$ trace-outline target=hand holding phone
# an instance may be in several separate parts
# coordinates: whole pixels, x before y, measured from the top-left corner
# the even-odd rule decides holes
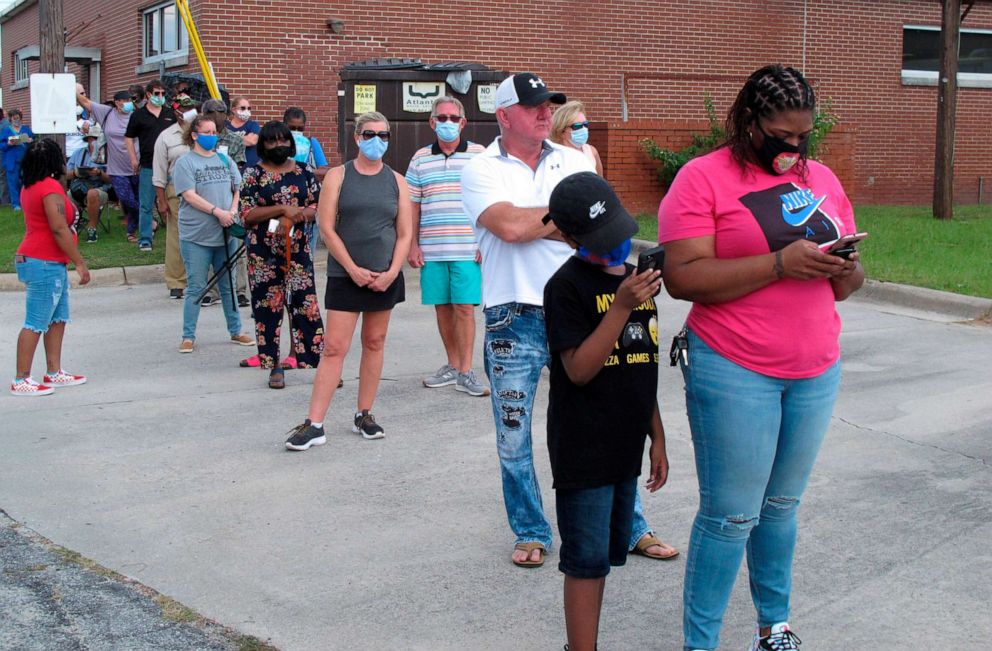
[[[828,243],[820,245],[821,250],[829,254],[849,260],[851,255],[857,251],[857,245],[869,235],[866,231],[861,233],[849,234]]]
[[[638,275],[649,270],[656,269],[663,272],[664,256],[664,246],[658,246],[643,251],[639,254],[637,269]]]

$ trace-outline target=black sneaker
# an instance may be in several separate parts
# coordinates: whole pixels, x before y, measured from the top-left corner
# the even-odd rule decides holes
[[[209,295],[205,295],[202,299],[200,303],[202,307],[208,307],[216,304],[220,302],[219,300]]]
[[[250,303],[247,297],[243,294],[238,294],[237,297],[238,307],[245,308],[250,306]]]
[[[353,432],[362,434],[363,438],[369,440],[380,439],[385,436],[383,428],[376,423],[374,418],[367,409],[360,412],[356,413],[354,421]]]
[[[295,451],[304,451],[315,445],[322,445],[326,443],[326,438],[323,428],[317,428],[311,425],[311,421],[307,418],[303,423],[290,430],[290,435],[285,444],[287,449]]]
[[[87,229],[86,243],[94,243],[98,241],[97,229]]]
[[[184,294],[183,288],[174,288],[170,290],[169,295],[171,299],[182,299]]]

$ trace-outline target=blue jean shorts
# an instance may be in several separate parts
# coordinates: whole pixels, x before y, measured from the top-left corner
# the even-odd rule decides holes
[[[626,481],[593,488],[569,489],[556,489],[556,507],[559,531],[561,539],[559,570],[568,576],[583,579],[601,578],[609,574],[611,566],[621,566],[625,564],[628,552],[634,515],[634,504],[636,493],[636,477]]]
[[[67,265],[60,262],[49,261],[19,255],[15,257],[15,268],[19,280],[26,285],[26,315],[23,328],[34,332],[43,334],[47,332],[51,324],[60,322],[67,323],[70,319]]]

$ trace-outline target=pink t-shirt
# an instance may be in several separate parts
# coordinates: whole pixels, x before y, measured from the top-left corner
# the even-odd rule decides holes
[[[778,176],[750,163],[744,173],[726,147],[686,163],[675,179],[659,207],[659,243],[713,235],[717,259],[726,259],[769,254],[802,237],[821,244],[856,231],[853,209],[838,179],[825,165],[808,160],[806,180],[801,179],[797,169]],[[789,379],[815,377],[839,359],[838,339],[841,325],[829,279],[803,281],[785,278],[730,302],[692,305],[687,324],[710,347],[733,362],[764,375]]]

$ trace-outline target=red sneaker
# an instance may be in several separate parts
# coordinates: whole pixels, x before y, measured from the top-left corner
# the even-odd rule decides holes
[[[55,392],[52,387],[38,383],[28,376],[28,378],[16,379],[11,382],[10,389],[10,393],[15,396],[22,397],[30,397],[50,395]]]
[[[43,383],[54,388],[80,385],[86,383],[87,379],[85,376],[70,374],[61,369],[56,374],[47,374],[43,376]]]

